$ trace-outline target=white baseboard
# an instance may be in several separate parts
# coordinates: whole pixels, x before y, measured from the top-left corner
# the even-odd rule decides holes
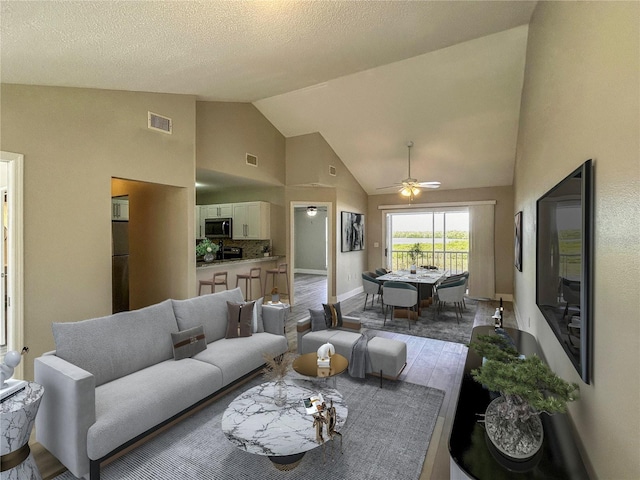
[[[306,269],[295,268],[293,273],[309,274],[318,275],[322,275],[327,276],[327,272],[326,270],[322,270]]]
[[[359,294],[363,292],[363,286],[361,286],[351,291],[337,296],[337,301],[340,302],[347,299],[351,297]]]

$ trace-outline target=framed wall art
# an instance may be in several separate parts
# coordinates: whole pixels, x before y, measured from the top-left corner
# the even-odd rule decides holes
[[[365,231],[365,215],[363,214],[342,211],[341,214],[341,229],[342,233],[341,242],[341,251],[344,252],[357,251],[364,250],[365,241],[364,237]]]

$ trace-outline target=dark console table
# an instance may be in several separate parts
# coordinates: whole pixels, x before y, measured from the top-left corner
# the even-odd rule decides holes
[[[589,478],[583,462],[573,438],[572,430],[566,415],[558,414],[551,416],[545,414],[541,415],[544,431],[543,445],[537,457],[524,463],[515,463],[490,450],[485,437],[483,425],[478,422],[490,401],[489,392],[471,377],[470,371],[480,366],[482,359],[469,348],[465,366],[455,416],[449,441],[451,472],[451,479],[507,480],[522,479],[530,480],[539,479],[570,479],[583,480]],[[536,340],[531,334],[515,329],[505,328],[522,354],[527,355],[538,353]],[[472,340],[479,335],[495,334],[493,326],[480,326],[473,329]]]

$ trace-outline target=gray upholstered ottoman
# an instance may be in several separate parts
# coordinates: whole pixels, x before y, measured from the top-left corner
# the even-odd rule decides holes
[[[397,379],[406,365],[407,351],[406,343],[397,340],[381,337],[373,337],[368,342],[368,352],[371,364],[372,375],[382,376],[384,378],[395,380]]]

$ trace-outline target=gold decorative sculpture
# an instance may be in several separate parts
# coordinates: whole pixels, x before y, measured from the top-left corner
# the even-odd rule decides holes
[[[313,425],[316,430],[316,441],[322,445],[323,458],[323,462],[326,462],[325,449],[325,440],[323,434],[323,430],[325,426],[328,439],[333,441],[335,436],[340,436],[340,453],[343,454],[342,438],[342,434],[335,429],[337,422],[337,415],[336,410],[333,404],[333,400],[332,399],[330,405],[327,409],[326,403],[323,402],[321,411],[313,415],[314,419]],[[334,444],[332,441],[332,453],[334,448]]]

